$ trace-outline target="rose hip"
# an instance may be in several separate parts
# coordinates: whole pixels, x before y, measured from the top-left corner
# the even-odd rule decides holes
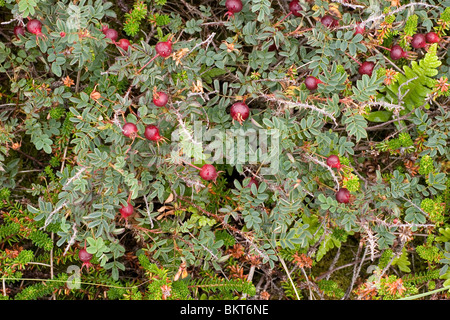
[[[350,194],[349,190],[345,188],[341,188],[336,194],[336,200],[340,203],[348,203],[350,200]]]
[[[123,134],[127,137],[135,137],[137,133],[138,130],[136,125],[133,123],[128,122],[127,124],[126,122],[122,128],[122,130]]]
[[[294,0],[289,3],[289,9],[292,14],[297,17],[303,16],[302,15],[302,13],[300,11],[304,10],[303,9],[298,0]]]
[[[425,36],[427,42],[430,43],[438,43],[440,40],[439,36],[434,32],[428,32]]]
[[[125,51],[128,51],[128,47],[130,46],[130,41],[126,39],[120,39],[117,43],[117,45]]]
[[[126,219],[133,214],[134,210],[134,207],[129,203],[127,203],[127,206],[124,206],[122,205],[120,210],[119,210],[122,217]]]
[[[114,42],[118,39],[118,32],[116,30],[109,28],[104,31],[105,37],[109,39]]]
[[[242,122],[246,120],[249,117],[250,111],[249,107],[243,102],[236,102],[231,106],[230,110],[230,114],[232,118],[242,124]]]
[[[227,0],[225,4],[226,7],[228,11],[227,11],[226,15],[232,16],[236,13],[237,13],[241,11],[243,7],[242,1],[240,0]]]
[[[393,45],[390,52],[390,56],[392,60],[397,60],[407,56],[407,52],[399,45]]]
[[[372,76],[372,73],[375,65],[374,63],[369,61],[366,61],[362,63],[359,68],[358,71],[360,75],[364,75],[365,74],[369,76]]]
[[[145,129],[144,135],[148,140],[160,142],[163,138],[160,135],[159,129],[157,126],[153,125],[147,125]]]
[[[168,41],[164,42],[158,42],[155,47],[155,49],[158,55],[162,57],[169,57],[172,52],[172,43],[171,41]]]
[[[334,168],[340,169],[341,168],[341,164],[338,156],[334,155],[330,155],[327,159],[327,161],[326,162],[329,167]]]
[[[424,48],[425,47],[427,43],[426,42],[426,36],[423,34],[418,33],[413,36],[411,42],[411,46],[416,49]]]
[[[200,177],[205,180],[208,181],[214,180],[216,179],[218,175],[216,170],[214,166],[210,164],[205,164],[201,169],[199,173]]]
[[[328,28],[332,28],[337,26],[339,25],[339,21],[330,15],[326,15],[321,18],[321,22],[324,26]]]
[[[306,88],[312,91],[312,90],[316,90],[318,88],[318,84],[323,83],[322,81],[312,76],[307,76],[305,79],[305,84]]]
[[[35,19],[29,20],[26,26],[28,31],[33,34],[38,35],[42,34],[42,24],[39,20]]]
[[[15,26],[13,31],[15,36],[18,37],[19,37],[19,35],[25,36],[25,28],[22,26]]]
[[[164,92],[156,92],[153,97],[153,102],[156,106],[161,107],[165,106],[167,103],[169,98],[167,94]]]

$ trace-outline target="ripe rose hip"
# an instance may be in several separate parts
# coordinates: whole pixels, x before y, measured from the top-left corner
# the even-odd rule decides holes
[[[327,161],[326,162],[329,167],[334,168],[340,169],[341,168],[341,164],[338,156],[334,155],[330,155],[327,159]]]
[[[328,28],[332,28],[337,26],[339,25],[339,21],[330,15],[326,15],[321,18],[321,22],[324,26]]]
[[[230,114],[233,120],[235,120],[241,123],[249,117],[250,111],[249,107],[243,102],[236,102],[231,106],[230,110]]]
[[[123,206],[123,204],[120,210],[119,210],[122,217],[126,219],[133,214],[134,210],[134,207],[129,203],[127,203],[127,206]]]
[[[416,49],[423,48],[426,46],[426,38],[424,34],[422,34],[418,33],[413,36],[411,42],[411,46]]]
[[[199,173],[200,177],[205,180],[208,181],[214,180],[216,179],[218,175],[216,170],[214,166],[210,164],[205,164],[201,169]]]
[[[127,122],[129,123],[124,124],[123,128],[122,126],[122,131],[125,136],[128,137],[132,137],[136,135],[138,130],[136,125],[133,123]]]
[[[253,177],[251,177],[249,182],[246,187],[249,188],[251,188],[252,185],[255,184],[257,188],[259,185],[259,184],[257,180]]]
[[[430,43],[438,43],[440,40],[439,36],[434,32],[428,32],[425,36],[427,42]]]
[[[268,51],[271,52],[278,50],[277,49],[277,47],[275,43],[273,43],[269,46]]]
[[[110,39],[111,41],[115,42],[118,38],[118,32],[116,30],[109,28],[104,31],[105,37]]]
[[[365,31],[365,27],[360,25],[359,23],[355,28],[355,30],[354,35],[359,34],[363,35]]]
[[[87,252],[86,249],[83,248],[79,250],[79,259],[83,262],[88,262],[92,259],[93,255]]]
[[[15,36],[18,37],[20,35],[25,36],[25,28],[21,26],[15,26],[13,31]]]
[[[336,200],[340,203],[348,203],[350,199],[350,192],[345,188],[341,188],[336,194]]]
[[[158,42],[155,47],[155,49],[158,55],[162,57],[169,57],[172,52],[172,43],[171,41],[168,41],[164,42]]]
[[[158,127],[157,127],[154,125],[147,125],[145,129],[144,136],[149,140],[154,141],[158,141],[162,140],[162,137],[160,135]]]
[[[390,56],[392,60],[397,60],[407,56],[407,52],[405,52],[403,48],[399,45],[395,45],[391,47]]]
[[[227,0],[225,4],[225,5],[228,10],[227,14],[229,15],[233,15],[241,11],[243,7],[241,0]]]
[[[300,4],[298,0],[294,0],[289,3],[289,9],[292,14],[297,17],[303,16],[302,15],[300,11],[304,10],[303,9]]]
[[[156,106],[161,107],[165,106],[167,103],[169,98],[167,94],[164,92],[156,92],[156,93],[153,97],[153,102]]]
[[[90,261],[92,259],[93,255],[87,252],[86,247],[86,245],[84,248],[80,249],[78,255],[79,259],[83,262],[81,267],[81,271],[85,266],[88,270],[91,266],[92,268],[92,265]]]
[[[119,44],[117,45],[125,51],[128,51],[128,47],[130,46],[130,41],[126,39],[120,39],[117,44]]]
[[[305,79],[305,84],[306,88],[312,91],[317,89],[319,83],[323,83],[322,81],[312,76],[307,76]]]
[[[372,73],[375,65],[374,63],[369,61],[366,61],[362,63],[358,70],[359,74],[361,75],[365,74],[369,76],[372,76]]]
[[[38,35],[40,35],[42,30],[42,24],[39,20],[35,19],[29,20],[26,26],[28,31],[33,34]]]

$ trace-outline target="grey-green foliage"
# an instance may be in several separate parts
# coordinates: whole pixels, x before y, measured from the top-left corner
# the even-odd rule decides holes
[[[215,228],[222,223],[240,226],[241,233],[232,235],[245,243],[250,252],[258,255],[273,268],[277,259],[277,249],[307,249],[324,234],[325,244],[319,248],[321,257],[337,244],[324,227],[318,227],[311,217],[318,217],[346,232],[364,232],[361,222],[372,218],[373,210],[392,212],[411,224],[424,224],[427,218],[420,208],[421,197],[433,196],[445,191],[446,175],[438,171],[425,177],[413,177],[394,168],[387,181],[383,181],[379,169],[377,183],[366,182],[354,195],[354,202],[347,205],[338,203],[334,197],[335,188],[343,185],[342,176],[324,165],[324,158],[331,154],[349,157],[350,166],[358,167],[353,155],[361,155],[360,150],[372,151],[365,105],[382,93],[384,77],[374,71],[372,76],[357,76],[358,64],[352,59],[368,58],[369,53],[361,35],[354,35],[353,29],[328,30],[320,24],[308,26],[329,10],[329,1],[316,1],[317,11],[307,10],[302,18],[288,17],[277,30],[272,22],[280,18],[274,1],[258,0],[247,1],[244,9],[233,17],[212,27],[204,28],[212,16],[211,8],[203,6],[187,20],[172,12],[170,26],[157,26],[150,40],[139,34],[133,40],[133,50],[123,53],[105,39],[100,27],[107,17],[115,17],[113,3],[100,1],[60,1],[55,4],[22,0],[12,6],[25,15],[40,12],[44,17],[46,40],[31,36],[17,42],[22,48],[14,55],[9,48],[0,42],[0,71],[5,72],[18,63],[25,72],[32,72],[30,66],[38,61],[40,70],[50,76],[41,83],[52,89],[50,94],[37,90],[29,80],[15,78],[11,83],[11,92],[18,93],[25,102],[19,108],[26,116],[24,123],[25,132],[37,150],[50,155],[58,149],[58,138],[67,120],[74,130],[69,137],[68,158],[72,163],[56,173],[60,183],[56,198],[45,198],[41,193],[37,204],[28,206],[38,221],[59,225],[57,246],[70,246],[72,241],[88,241],[92,252],[116,279],[125,266],[120,260],[125,250],[119,240],[126,231],[149,242],[146,248],[156,260],[172,265],[178,265],[182,256],[190,266],[221,269],[224,259],[224,241],[215,241]],[[238,134],[238,130],[275,130],[279,138],[278,173],[264,176],[258,171],[269,166],[265,161],[270,159],[261,147],[253,151],[260,157],[257,164],[245,165],[226,162],[221,165],[221,178],[235,171],[244,178],[250,171],[263,178],[258,187],[245,188],[249,181],[228,181],[232,200],[212,205],[208,183],[200,179],[197,170],[181,162],[182,155],[201,155],[203,145],[191,147],[196,121],[209,128]],[[442,106],[436,118],[430,117],[428,111],[417,108],[411,116],[414,139],[421,133],[428,135],[421,155],[448,156],[449,115]],[[0,164],[13,179],[17,162],[5,163],[5,145],[11,138],[11,133],[18,124],[9,119],[0,138]],[[153,143],[142,137],[148,124],[158,125],[162,136],[170,140],[178,129],[180,140],[175,151],[169,142]],[[156,55],[154,43],[168,39],[170,33],[174,34],[173,54],[184,54],[178,59],[158,57],[146,65]],[[245,100],[251,108],[251,117],[242,124],[230,120],[229,108],[233,103]],[[395,230],[376,225],[373,229],[381,248],[391,246]],[[70,112],[68,119],[47,119],[44,111],[56,103]],[[131,201],[136,211],[131,226],[120,220],[119,207]],[[156,107],[152,102],[154,90],[167,92],[171,99],[166,107]],[[140,136],[133,140],[122,134],[123,122],[135,122]],[[309,92],[302,83],[308,73],[322,80],[316,92]],[[76,90],[62,85],[59,79],[66,76],[81,83]],[[179,201],[180,197],[189,197],[197,206],[191,206]],[[345,13],[342,23],[351,24],[355,17]],[[373,55],[370,59],[385,67],[385,61]],[[268,52],[272,40],[279,50]],[[223,214],[223,222],[210,215],[206,214]],[[292,34],[299,27],[312,29]],[[89,31],[81,40],[78,31]],[[2,175],[1,182],[14,184]],[[361,16],[367,18],[370,13],[362,10]],[[1,113],[2,124],[9,115]],[[202,155],[201,162],[212,160]],[[100,97],[91,94],[95,88]],[[235,155],[227,154],[224,161]]]

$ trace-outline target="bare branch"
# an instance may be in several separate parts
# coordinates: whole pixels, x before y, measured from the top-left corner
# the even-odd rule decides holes
[[[259,97],[265,98],[265,99],[270,101],[274,101],[280,104],[284,104],[300,108],[310,109],[317,112],[322,114],[332,119],[334,123],[336,126],[338,125],[336,119],[333,114],[330,113],[313,105],[306,104],[277,98],[273,96],[264,94]]]

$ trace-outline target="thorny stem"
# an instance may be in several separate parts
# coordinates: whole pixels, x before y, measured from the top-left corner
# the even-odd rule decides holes
[[[154,224],[152,219],[150,213],[147,197],[144,193],[144,196],[143,196],[146,206],[147,214],[150,222],[150,226],[153,230],[154,227]]]
[[[423,6],[427,7],[440,8],[437,6],[433,5],[422,2],[414,2],[402,6],[390,12],[381,14],[381,15],[368,18],[368,19],[359,23],[343,26],[342,26],[336,29],[348,29],[356,27],[358,24],[367,25],[371,22],[375,22],[379,20],[383,20],[386,16],[395,14],[396,13],[400,12],[407,8],[415,6]]]
[[[362,259],[361,258],[361,262],[358,267],[357,267],[356,263],[354,269],[351,283],[346,292],[342,300],[347,300],[353,288],[355,282],[361,270],[362,265],[367,253],[368,249],[366,246]],[[357,251],[356,257],[358,257],[362,248],[363,244],[361,241],[360,244],[358,248],[358,253]]]
[[[276,98],[276,97],[272,95],[268,95],[263,94],[263,95],[259,96],[269,101],[274,101],[283,104],[300,108],[310,109],[322,114],[323,114],[332,119],[335,125],[338,126],[336,119],[332,114],[328,112],[313,105],[306,104],[293,101],[290,101],[282,99]]]

